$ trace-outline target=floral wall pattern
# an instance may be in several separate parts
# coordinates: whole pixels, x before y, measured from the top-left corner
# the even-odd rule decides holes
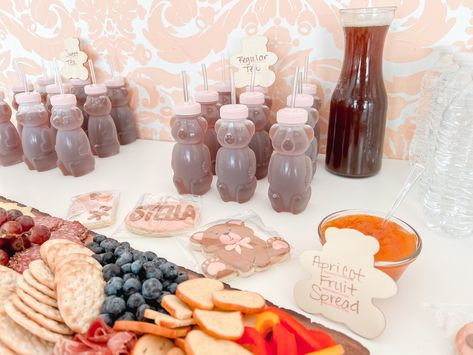
[[[311,81],[318,84],[318,94],[323,100],[321,111],[323,141],[327,130],[330,96],[338,78],[343,56],[343,34],[338,19],[338,9],[348,7],[396,5],[398,9],[386,41],[384,56],[384,75],[389,97],[388,123],[386,132],[385,153],[387,157],[404,159],[408,157],[409,144],[415,129],[415,111],[423,73],[436,62],[437,54],[431,49],[437,45],[454,44],[464,51],[473,45],[473,0],[213,0],[25,0],[2,0],[0,11],[0,82],[8,94],[12,85],[18,81],[13,62],[17,58],[31,81],[42,73],[41,59],[50,61],[62,51],[64,38],[77,37],[81,40],[81,48],[94,60],[99,81],[110,76],[110,61],[115,60],[118,71],[128,79],[131,95],[131,105],[137,112],[136,116],[140,138],[171,140],[169,125],[173,103],[181,99],[180,71],[186,69],[189,75],[190,92],[203,87],[199,64],[206,62],[210,83],[214,83],[221,78],[220,58],[222,54],[231,55],[239,52],[241,37],[259,33],[269,38],[268,48],[279,56],[279,61],[274,67],[277,78],[270,90],[274,103],[273,112],[284,106],[295,65],[303,65],[306,55],[310,58]]]

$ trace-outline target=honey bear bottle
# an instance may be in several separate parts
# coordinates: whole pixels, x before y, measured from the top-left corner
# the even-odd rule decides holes
[[[55,136],[54,129],[49,127],[48,122],[48,114],[44,106],[41,101],[41,95],[36,92],[24,92],[16,95],[16,100],[19,105],[17,113],[17,120],[23,127],[21,138],[22,142],[22,147],[24,154],[24,160],[30,170],[44,171],[52,169],[57,166],[57,156],[54,148],[55,142]]]
[[[83,119],[82,128],[87,135],[88,131],[88,120],[89,116],[87,112],[85,111],[84,106],[86,99],[87,95],[86,95],[84,90],[85,86],[91,83],[89,79],[85,80],[77,79],[70,79],[71,89],[71,93],[75,95],[77,102],[77,107],[82,111]]]
[[[231,103],[231,86],[229,81],[222,81],[218,83],[217,83],[215,87],[215,88],[218,93],[218,103],[220,107],[224,105],[232,104]]]
[[[268,133],[265,128],[268,121],[269,109],[265,104],[265,98],[263,93],[259,92],[252,92],[251,91],[240,94],[240,103],[246,105],[248,108],[248,119],[254,123],[255,127],[255,133],[250,142],[249,146],[255,154],[256,158],[256,178],[259,180],[267,176],[269,162],[273,149],[272,150],[271,140]]]
[[[59,85],[54,83],[46,86],[46,93],[47,93],[45,106],[47,110],[49,117],[51,117],[52,106],[51,102],[51,98],[56,95],[57,95],[61,94]],[[63,83],[62,85],[64,93],[68,94],[69,93],[71,92],[71,85],[67,83]]]
[[[207,122],[201,115],[201,104],[194,102],[185,102],[174,106],[174,116],[171,122],[172,127],[171,131],[172,135],[176,142],[173,148],[171,165],[174,172],[173,181],[177,189],[180,194],[187,194],[202,195],[209,191],[212,180],[211,161],[209,149],[204,143],[204,139],[207,128]]]
[[[18,111],[18,103],[16,99],[17,94],[25,92],[23,84],[17,84],[12,87],[12,108],[16,111]],[[19,133],[19,134],[21,138],[22,132],[22,125],[18,122],[18,118],[17,121],[17,129]],[[33,86],[29,81],[27,85],[28,92],[30,92],[34,90]]]
[[[307,113],[304,109],[296,108],[285,108],[277,111],[277,123],[272,126],[269,134],[271,138],[274,151],[271,157],[269,166],[268,177],[269,184],[268,195],[274,210],[278,212],[290,212],[294,214],[298,214],[305,210],[311,195],[312,163],[310,159],[305,153],[314,137],[314,132],[311,126],[304,124],[307,120]]]
[[[220,115],[221,119],[217,121],[215,126],[218,140],[222,147],[218,150],[216,161],[217,187],[223,201],[235,201],[240,203],[247,202],[253,195],[256,188],[256,159],[255,154],[248,146],[255,132],[255,125],[248,119],[248,110],[247,106],[239,104],[223,105],[220,110]]]
[[[319,150],[320,134],[319,113],[313,106],[314,101],[313,96],[305,94],[297,94],[295,101],[295,108],[301,108],[307,111],[308,117],[307,124],[313,128],[314,132],[314,138],[306,152],[306,155],[311,159],[313,168],[312,173],[314,177],[316,169],[317,163],[317,158]],[[292,101],[292,95],[287,96],[287,105],[290,106]]]
[[[84,89],[87,96],[84,106],[85,111],[89,114],[88,131],[88,135],[92,151],[93,154],[102,157],[107,157],[115,155],[119,153],[120,149],[116,128],[113,120],[110,115],[111,109],[111,102],[107,95],[107,89],[105,85],[97,84],[92,84],[90,85],[86,85]]]
[[[198,91],[195,96],[196,102],[200,103],[201,107],[201,114],[203,118],[207,120],[207,129],[204,140],[204,144],[209,148],[211,158],[212,170],[213,175],[215,175],[215,164],[217,152],[220,147],[215,130],[215,123],[219,118],[218,97],[218,93],[215,91]]]
[[[87,136],[81,127],[83,119],[81,110],[76,105],[76,97],[72,94],[55,95],[51,98],[52,108],[51,123],[53,127],[57,129],[56,143],[55,148],[58,158],[58,166],[64,175],[71,175],[76,177],[84,175],[94,170],[95,163]]]
[[[0,90],[0,165],[7,166],[13,165],[23,161],[23,154],[20,137],[13,123],[10,121],[12,113],[10,106],[4,101],[4,92]]]
[[[47,97],[47,93],[46,88],[49,85],[54,84],[54,77],[42,76],[36,80],[37,90],[37,92],[40,93],[43,105],[44,104],[46,104]]]
[[[321,107],[321,100],[317,95],[317,86],[314,84],[307,83],[303,83],[302,86],[302,94],[307,94],[312,96],[314,100],[313,101],[312,107],[319,111]]]
[[[114,77],[105,81],[105,85],[107,86],[108,93],[112,106],[111,115],[114,121],[117,131],[120,144],[123,145],[129,144],[137,140],[137,135],[135,125],[134,115],[129,106],[128,91],[125,85],[125,81],[123,77]]]

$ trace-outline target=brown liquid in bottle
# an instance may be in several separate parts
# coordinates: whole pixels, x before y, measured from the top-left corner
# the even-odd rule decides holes
[[[350,177],[365,177],[375,175],[381,168],[386,119],[387,97],[382,75],[382,54],[384,41],[389,25],[380,26],[352,27],[344,27],[346,41],[344,63],[339,80],[331,99],[329,128],[327,142],[326,165],[329,171],[338,175]]]

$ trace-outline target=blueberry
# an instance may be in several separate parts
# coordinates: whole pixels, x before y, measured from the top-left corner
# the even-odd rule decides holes
[[[98,261],[102,266],[103,264],[103,255],[105,254],[95,254],[91,255],[94,259]]]
[[[129,279],[133,278],[139,280],[140,280],[138,275],[132,273],[128,273],[123,275],[123,280],[126,281]]]
[[[184,281],[188,280],[188,274],[185,272],[179,272],[175,280],[175,282],[179,284],[180,283],[184,282]]]
[[[113,251],[118,247],[119,243],[118,241],[110,238],[107,238],[101,242],[100,245],[101,247],[105,249],[106,252],[110,251],[114,252]]]
[[[116,260],[116,264],[120,266],[125,265],[123,264],[131,263],[133,259],[132,253],[128,250],[126,251],[124,251]]]
[[[127,245],[122,244],[124,243],[120,243],[120,245],[114,250],[114,254],[117,258],[118,257],[124,253],[125,251],[129,251],[131,252],[129,244]]]
[[[146,309],[150,309],[151,307],[146,303],[139,306],[136,312],[136,319],[139,321],[143,321],[144,319],[144,313]]]
[[[115,320],[110,314],[106,313],[103,313],[99,315],[108,326],[112,327]]]
[[[106,239],[106,236],[98,234],[99,235],[94,236],[93,241],[99,244]]]
[[[85,246],[88,248],[94,247],[98,247],[100,246],[99,243],[93,242],[89,243]]]
[[[96,243],[90,243],[87,247],[96,254],[101,254],[105,252],[105,249],[98,244]]]
[[[115,296],[108,296],[105,300],[103,305],[102,306],[102,313],[107,313],[111,315],[116,317],[120,315],[124,312],[126,308],[126,304],[124,300],[122,298]]]
[[[121,266],[122,273],[123,271],[124,275],[125,273],[129,273],[131,272],[131,268],[132,264],[130,263],[128,263]]]
[[[152,261],[153,259],[157,258],[157,256],[154,252],[150,251],[146,251],[145,253],[144,251],[144,254],[146,257],[148,261]]]
[[[158,267],[162,264],[168,261],[166,259],[161,257],[158,257],[152,260]]]
[[[133,262],[131,265],[131,272],[133,272],[135,274],[139,274],[141,271],[143,267],[143,263],[141,259],[138,259],[134,261]]]
[[[170,286],[172,282],[168,280],[165,280],[161,282],[163,287],[163,289],[166,289],[167,290],[169,286]]]
[[[143,252],[135,250],[132,251],[133,257],[133,259],[134,261],[140,259],[144,259],[143,263],[144,262],[148,260],[147,259]]]
[[[119,276],[121,275],[121,271],[120,267],[116,264],[108,264],[104,266],[102,270],[104,279],[107,281],[113,277],[115,276]]]
[[[109,296],[113,295],[117,295],[120,293],[124,283],[123,279],[120,277],[115,277],[117,276],[110,278],[107,282],[105,288],[105,293]]]
[[[165,296],[171,294],[169,291],[162,291],[161,295],[158,297],[156,301],[157,301],[157,305],[160,306],[163,298]]]
[[[142,294],[144,298],[149,300],[153,300],[157,299],[160,295],[162,290],[162,285],[161,283],[158,279],[152,278],[149,279],[143,282],[142,289]]]
[[[107,252],[106,251],[103,255],[102,253],[102,265],[106,265],[109,264],[114,263],[115,258],[114,257],[113,252],[109,252],[111,251]]]
[[[175,294],[176,292],[176,291],[178,284],[176,283],[172,283],[166,288],[170,293]]]
[[[159,268],[162,272],[165,278],[170,280],[174,280],[177,277],[178,273],[178,267],[174,264],[169,262],[165,262],[159,266]]]
[[[127,300],[127,305],[128,309],[135,311],[143,304],[145,304],[145,301],[143,297],[140,293],[137,292],[130,295]]]
[[[124,282],[123,287],[124,294],[129,295],[136,292],[140,292],[142,287],[141,282],[137,279],[133,278],[129,278]]]
[[[132,320],[132,321],[136,320],[135,315],[133,313],[129,312],[126,312],[116,320]]]
[[[159,268],[157,268],[155,264],[151,261],[149,261],[143,264],[143,266],[144,274],[146,279],[154,278],[157,279],[162,279],[163,277],[163,275]]]

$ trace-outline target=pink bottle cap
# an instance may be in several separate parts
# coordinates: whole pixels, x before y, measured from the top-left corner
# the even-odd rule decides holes
[[[15,97],[16,102],[21,105],[22,104],[39,103],[37,104],[41,103],[41,95],[37,92],[32,91],[30,92],[24,92],[16,94]]]
[[[197,91],[195,95],[195,100],[200,103],[206,103],[217,102],[218,100],[218,92],[216,91],[210,90],[206,91],[205,90],[201,91]]]
[[[260,92],[264,94],[267,94],[268,92],[268,88],[257,85],[253,87],[255,92]],[[245,89],[246,92],[251,92],[251,88],[250,86],[246,86]]]
[[[89,84],[91,85],[86,85],[84,88],[85,93],[88,95],[102,95],[107,93],[107,89],[105,85],[101,84]]]
[[[243,104],[263,104],[265,100],[264,94],[262,92],[258,92],[254,91],[253,92],[249,91],[248,92],[242,93],[239,98],[240,103]]]
[[[47,94],[60,94],[60,90],[59,85],[55,84],[51,84],[46,86],[46,90]],[[71,89],[71,85],[68,83],[64,83],[62,84],[64,92],[65,93],[70,93]]]
[[[40,77],[36,80],[36,84],[39,86],[44,87],[51,84],[54,84],[54,78],[52,77]]]
[[[104,84],[108,87],[114,88],[124,86],[125,84],[125,79],[122,77],[113,77],[106,80],[105,80]]]
[[[16,84],[12,86],[12,91],[17,93],[24,92],[24,88],[23,84]],[[28,86],[28,91],[33,91],[33,85],[29,82],[28,81],[27,88]]]
[[[314,97],[312,95],[306,94],[297,94],[295,100],[295,107],[310,107],[312,106],[314,101]],[[292,95],[287,96],[287,106],[290,106],[292,101]]]
[[[75,95],[71,94],[61,94],[53,96],[52,96],[50,100],[52,105],[55,106],[59,106],[76,105],[77,101]]]
[[[175,115],[187,115],[185,116],[197,115],[201,113],[201,107],[200,103],[194,102],[183,102],[177,104],[173,106],[173,111]]]
[[[315,84],[311,84],[305,83],[307,84],[302,84],[302,93],[305,94],[311,95],[315,96],[317,91],[317,88]]]
[[[248,118],[248,107],[244,105],[240,104],[229,104],[227,105],[223,105],[220,109],[220,117],[223,119],[233,120],[246,119]]]
[[[226,81],[224,82],[220,82],[215,85],[215,88],[217,92],[231,92],[231,86],[230,82]]]
[[[74,79],[70,79],[70,84],[73,86],[83,86],[87,85],[91,83],[90,79],[82,80],[83,79],[72,78]]]
[[[280,123],[290,125],[299,125],[304,124],[307,122],[308,118],[308,114],[306,110],[299,108],[283,108],[277,112],[277,122]]]

